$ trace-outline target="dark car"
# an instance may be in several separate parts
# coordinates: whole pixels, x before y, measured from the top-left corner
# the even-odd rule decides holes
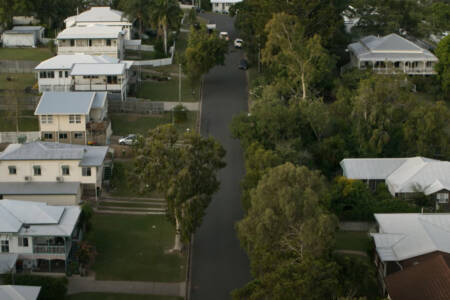
[[[248,64],[247,60],[243,59],[241,59],[239,64],[238,68],[242,70],[247,70],[248,68]]]

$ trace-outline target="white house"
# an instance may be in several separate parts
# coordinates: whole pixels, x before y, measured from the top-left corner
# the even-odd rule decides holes
[[[350,44],[348,48],[350,54],[351,64],[355,67],[361,69],[370,69],[375,72],[383,74],[404,73],[411,75],[432,75],[436,74],[434,67],[438,61],[437,57],[427,50],[420,47],[414,43],[396,34],[390,34],[383,37],[376,37],[372,35],[363,38],[358,42]]]
[[[94,24],[95,25],[68,27],[57,35],[58,51],[58,55],[82,53],[90,55],[107,55],[116,58],[123,59],[124,53],[124,36],[125,32],[119,27]]]
[[[2,200],[0,203],[0,250],[2,254],[17,254],[17,259],[16,268],[26,270],[37,272],[52,272],[65,273],[67,269],[66,262],[72,250],[72,246],[74,242],[80,240],[82,233],[81,227],[79,221],[81,210],[79,206],[53,206],[42,203],[25,201],[9,200]]]
[[[423,157],[414,157],[410,158],[377,158],[345,159],[340,162],[343,171],[343,175],[350,179],[363,180],[367,182],[372,188],[376,187],[377,182],[385,182],[391,194],[394,196],[408,199],[420,194],[432,197],[436,200],[436,207],[443,206],[448,207],[450,190],[450,162],[431,159]]]
[[[0,299],[5,300],[37,300],[41,289],[41,287],[37,286],[10,285],[0,285]]]
[[[108,104],[106,92],[44,92],[36,109],[34,114],[39,117],[40,130],[41,140],[48,142],[53,142],[88,145],[89,144],[99,144],[103,145],[108,144],[112,133],[111,128],[111,124],[107,119]]]
[[[132,24],[125,15],[124,12],[112,9],[109,7],[91,7],[90,9],[79,14],[74,16],[69,17],[64,21],[66,28],[78,26],[83,27],[91,25],[104,25],[109,26],[116,27],[125,32],[125,39],[131,39],[132,28]]]
[[[10,144],[0,155],[0,192],[0,197],[6,198],[16,191],[14,197],[34,201],[41,201],[51,204],[65,205],[70,204],[76,204],[80,202],[80,196],[96,196],[101,190],[108,146],[87,146],[71,144],[42,142],[34,142],[23,144]],[[20,195],[21,190],[30,190],[28,195]],[[81,191],[74,196],[78,185]]]
[[[70,72],[75,64],[114,64],[119,63],[119,59],[104,55],[100,56],[87,55],[83,54],[74,54],[70,55],[58,55],[41,62],[35,69],[38,78],[39,92],[50,91],[68,91],[73,90],[73,84]]]
[[[44,35],[44,28],[41,26],[14,26],[11,30],[7,30],[3,32],[2,37],[2,41],[3,47],[35,47],[42,42]]]
[[[224,13],[228,14],[229,12],[230,7],[235,4],[244,1],[242,0],[211,0],[212,8],[213,12],[220,13]]]
[[[376,254],[375,264],[377,265],[380,282],[384,285],[384,278],[389,275],[415,265],[434,256],[450,253],[450,214],[427,214],[405,213],[403,214],[375,214],[375,218],[379,229],[378,233],[372,233],[376,248]]]

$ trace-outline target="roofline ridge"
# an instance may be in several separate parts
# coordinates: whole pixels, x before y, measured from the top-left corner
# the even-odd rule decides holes
[[[24,223],[23,221],[19,219],[19,218],[6,208],[2,205],[1,206],[3,209],[5,211],[14,218],[20,223],[21,223],[20,227],[18,231],[19,232],[22,227]],[[5,199],[2,201],[6,200],[11,201],[13,200]]]
[[[404,181],[403,182],[402,184],[408,181],[416,175],[421,170],[429,163],[422,160],[421,160],[423,164],[421,167]],[[392,174],[398,170],[405,164],[410,160],[416,158],[422,158],[418,156],[415,157],[407,158],[400,166],[386,177],[386,180],[389,180],[389,178]]]

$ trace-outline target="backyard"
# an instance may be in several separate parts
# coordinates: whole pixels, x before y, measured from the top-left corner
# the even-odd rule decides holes
[[[138,88],[137,97],[142,98],[149,99],[153,101],[178,101],[179,95],[179,82],[178,78],[171,77],[171,79],[164,81],[151,81],[149,80],[140,82],[140,87]],[[196,86],[193,90],[187,78],[183,77],[181,81],[181,102],[192,102],[199,101],[200,90],[200,86]]]
[[[0,90],[7,90],[5,89],[11,90],[11,89],[23,91],[27,87],[32,87],[34,86],[36,82],[36,78],[34,73],[0,73]]]
[[[44,47],[40,48],[0,48],[0,60],[20,60],[35,61],[39,62],[47,59],[54,56],[48,48]]]
[[[169,223],[166,216],[142,216],[120,215],[110,215],[94,214],[92,221],[92,230],[88,235],[87,239],[95,246],[98,254],[92,271],[95,271],[97,280],[153,281],[162,282],[180,282],[185,280],[186,258],[182,255],[165,253],[173,246],[175,230],[173,225]],[[88,299],[86,298],[72,298],[76,299]]]
[[[336,234],[336,250],[345,250],[360,251],[365,253],[370,247],[370,239],[367,232],[345,231],[338,231]]]
[[[33,115],[35,113],[32,111],[21,111],[19,118],[19,131],[39,131],[39,125],[38,118]],[[2,110],[0,113],[0,132],[16,132],[16,121],[14,112],[7,112]]]
[[[110,114],[110,118],[112,123],[112,128],[114,135],[124,136],[130,134],[147,134],[148,130],[155,128],[160,125],[166,124],[170,124],[172,121],[172,112],[166,112],[161,115],[147,115],[123,113],[114,113]],[[175,126],[179,132],[184,132],[188,128],[191,130],[195,130],[197,121],[198,112],[187,112],[187,121],[180,123],[175,123]]]
[[[181,300],[184,298],[178,297],[163,296],[149,295],[145,295],[123,294],[101,293],[82,293],[78,294],[72,295],[66,297],[66,300]]]

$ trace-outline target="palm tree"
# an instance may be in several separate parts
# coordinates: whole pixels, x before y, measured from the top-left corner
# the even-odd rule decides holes
[[[162,30],[164,41],[164,51],[167,56],[167,49],[168,29],[179,29],[180,23],[183,13],[181,9],[177,0],[153,0],[150,10],[150,19],[153,24],[157,26],[159,32]]]

